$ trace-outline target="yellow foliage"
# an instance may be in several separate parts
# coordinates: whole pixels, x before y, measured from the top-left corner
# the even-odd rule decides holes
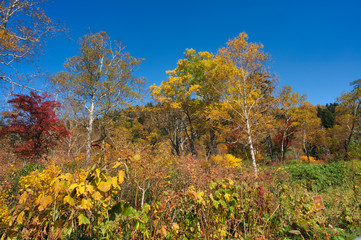
[[[103,181],[99,183],[98,188],[100,190],[103,192],[107,192],[111,189],[112,185],[112,181]]]
[[[9,194],[8,190],[2,189],[1,187],[0,192],[0,227],[6,227],[11,218],[11,214],[9,210],[9,203],[10,205],[8,198],[9,198]]]
[[[29,175],[24,177],[21,177],[20,182],[21,188],[24,189],[30,188],[31,189],[35,189],[38,191],[39,195],[45,195],[54,190],[51,189],[54,189],[55,178],[59,175],[61,171],[60,167],[54,165],[50,165],[49,167],[40,172],[37,170],[33,172]]]
[[[307,156],[302,156],[300,157],[301,161],[308,163],[309,162]],[[310,162],[313,163],[317,163],[318,162],[314,157],[310,156],[309,155]]]
[[[50,196],[47,196],[39,198],[38,199],[36,202],[37,205],[39,205],[38,210],[41,211],[42,211],[47,208],[46,207],[52,203],[53,203],[53,198]]]
[[[236,157],[230,154],[226,154],[225,156],[227,165],[233,168],[237,168],[241,167],[242,161],[242,159]]]
[[[262,154],[258,153],[257,152],[255,158],[256,156],[256,160],[263,160],[264,158]]]
[[[223,156],[221,155],[213,155],[211,156],[211,160],[216,163],[227,167],[236,168],[241,168],[242,164],[242,159],[236,157],[231,154],[227,154]]]
[[[111,198],[113,194],[120,190],[120,185],[124,180],[124,171],[114,169],[118,166],[111,168],[112,176],[105,170],[94,167],[87,171],[82,169],[72,173],[63,173],[59,166],[51,165],[42,171],[37,170],[20,179],[20,188],[18,200],[12,214],[8,210],[7,198],[3,191],[0,191],[0,226],[6,226],[9,221],[11,216],[14,216],[14,222],[8,232],[14,232],[17,226],[22,225],[26,228],[35,222],[37,223],[35,231],[41,231],[50,227],[66,228],[68,224],[88,225],[90,221],[86,216],[97,214],[101,216],[105,216],[109,210],[116,202]],[[59,225],[58,221],[52,222],[54,210],[59,213],[63,214],[62,219],[71,218]]]

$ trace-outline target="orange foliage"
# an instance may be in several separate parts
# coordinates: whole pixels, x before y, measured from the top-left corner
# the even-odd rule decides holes
[[[325,162],[321,160],[319,160],[311,156],[309,156],[310,162],[310,163],[317,164],[321,164]],[[308,156],[301,156],[300,159],[302,161],[308,163],[309,161],[307,157]]]

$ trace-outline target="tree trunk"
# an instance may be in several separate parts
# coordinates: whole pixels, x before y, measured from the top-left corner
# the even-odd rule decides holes
[[[210,150],[211,154],[216,155],[218,155],[217,143],[216,139],[216,135],[214,130],[211,126],[209,129],[210,139]]]
[[[309,165],[311,162],[310,161],[309,152],[307,148],[306,146],[306,153]]]
[[[354,108],[353,117],[352,125],[349,136],[345,144],[346,158],[347,159],[348,159],[348,155],[349,145],[352,139],[353,134],[356,122],[357,112],[360,106],[360,104],[359,104]]]
[[[285,130],[282,135],[281,148],[281,162],[284,163],[285,161],[285,156],[284,158],[285,153],[285,149],[284,145],[286,132]]]
[[[309,164],[310,162],[309,152],[306,144],[306,132],[304,129],[303,139],[303,143],[304,153],[305,151],[307,158]]]
[[[268,134],[267,138],[269,147],[269,153],[272,161],[276,160],[275,159],[275,155],[273,149],[273,142],[270,134],[268,130]]]
[[[187,129],[186,124],[184,124],[185,130],[185,132],[187,136],[190,146],[190,150],[193,156],[194,155],[198,154],[195,148],[194,142],[196,135],[194,131],[191,118],[188,112],[186,110],[185,112],[186,116],[189,123],[190,129],[190,136],[188,133]]]
[[[94,115],[94,108],[95,106],[94,99],[92,99],[89,111],[89,119],[87,129],[87,137],[86,154],[86,162],[89,163],[90,163],[91,159],[91,151],[92,133],[93,129]]]
[[[248,141],[250,148],[251,155],[252,159],[252,163],[254,171],[254,176],[256,180],[258,176],[258,173],[256,161],[254,150],[253,143],[252,139],[250,126],[249,121],[250,120],[246,119],[246,125],[247,129]]]

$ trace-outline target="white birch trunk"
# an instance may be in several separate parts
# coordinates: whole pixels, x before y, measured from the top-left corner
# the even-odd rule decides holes
[[[248,118],[246,121],[247,133],[248,137],[248,141],[250,148],[251,155],[252,159],[252,163],[254,171],[254,176],[256,180],[258,176],[258,174],[257,166],[254,150],[253,143],[252,139],[250,126]]]
[[[285,130],[282,135],[281,148],[281,162],[284,163],[284,142],[286,135],[285,137],[286,133],[287,130]]]
[[[89,120],[87,130],[88,131],[87,136],[86,154],[86,162],[89,163],[90,163],[91,159],[91,150],[92,134],[94,118],[94,109],[95,107],[94,98],[92,98],[89,110]]]

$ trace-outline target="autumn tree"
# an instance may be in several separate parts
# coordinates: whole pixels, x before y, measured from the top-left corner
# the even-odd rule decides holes
[[[280,134],[281,142],[281,161],[284,162],[285,158],[285,153],[289,144],[287,140],[288,139],[295,134],[296,127],[297,123],[294,121],[298,121],[295,118],[300,107],[305,101],[305,97],[303,94],[302,96],[297,93],[292,93],[292,89],[291,86],[285,86],[279,90],[279,94],[277,98],[277,104],[276,113],[279,119],[278,124],[278,130]]]
[[[357,79],[359,80],[354,81],[350,84],[353,88],[352,90],[343,94],[338,100],[339,104],[340,104],[337,108],[338,111],[342,120],[343,121],[339,121],[340,125],[344,125],[347,133],[347,137],[345,141],[344,146],[346,153],[348,152],[349,146],[351,142],[354,137],[356,132],[360,131],[359,127],[361,122],[361,79]]]
[[[80,55],[69,58],[65,63],[66,71],[56,74],[52,79],[55,84],[59,87],[60,92],[70,92],[71,100],[79,105],[86,114],[87,123],[86,158],[88,163],[91,158],[91,146],[93,139],[93,127],[95,119],[113,109],[120,108],[128,105],[139,96],[141,88],[144,83],[144,78],[138,78],[133,75],[136,68],[142,60],[131,56],[130,54],[124,51],[124,47],[118,42],[111,41],[109,36],[104,32],[99,32],[94,34],[84,36],[80,42]]]
[[[211,152],[216,153],[215,127],[208,116],[208,114],[213,108],[213,104],[219,100],[219,93],[214,89],[213,78],[211,73],[216,64],[214,60],[214,55],[207,52],[201,52],[197,53],[192,49],[186,49],[183,59],[179,60],[175,69],[171,71],[166,71],[169,75],[166,81],[164,81],[158,86],[152,86],[151,88],[154,99],[161,103],[163,107],[172,112],[173,117],[178,116],[177,120],[167,126],[172,126],[175,122],[182,123],[182,127],[178,124],[177,131],[182,130],[189,144],[190,152],[196,155],[195,141],[200,138],[200,130],[208,127],[210,141],[207,147]],[[178,138],[181,138],[181,134],[177,134]],[[178,115],[174,114],[178,111]],[[171,141],[173,146],[173,141]]]
[[[317,117],[317,111],[315,106],[306,101],[299,108],[295,115],[295,119],[297,123],[297,127],[301,130],[299,132],[301,141],[302,141],[303,150],[307,157],[309,164],[310,162],[310,157],[311,153],[316,146],[316,145],[321,143],[321,135],[322,137],[321,128],[321,119]]]
[[[247,142],[251,155],[255,178],[257,178],[257,167],[255,149],[255,143],[259,141],[263,138],[272,117],[268,113],[274,102],[273,93],[275,80],[271,75],[267,63],[269,56],[262,51],[263,45],[256,43],[248,43],[248,37],[246,33],[241,33],[239,36],[227,42],[227,46],[219,51],[218,57],[223,64],[223,70],[228,74],[222,75],[226,78],[219,79],[225,83],[223,89],[221,89],[223,98],[223,109],[228,113],[224,115],[224,118],[234,123],[236,127],[240,129],[242,134]]]
[[[169,104],[164,104],[160,103],[150,109],[150,113],[151,119],[154,124],[159,130],[161,134],[165,135],[168,139],[172,148],[172,154],[179,156],[185,151],[185,144],[188,138],[185,132],[188,131],[184,128],[188,127],[185,124],[186,120],[186,116],[177,109],[172,108]]]
[[[0,64],[1,66],[0,79],[17,86],[25,86],[22,84],[14,80],[9,72],[14,72],[14,63],[29,60],[38,54],[42,49],[46,38],[61,30],[45,13],[41,6],[48,1],[46,0],[2,0],[0,3]]]
[[[59,111],[59,116],[62,120],[66,126],[72,133],[69,137],[65,139],[64,144],[64,149],[69,160],[80,153],[82,148],[84,148],[84,141],[86,138],[86,132],[84,131],[84,127],[86,123],[84,116],[86,115],[81,106],[78,102],[73,102],[67,93],[63,91],[62,96],[67,101],[63,101],[61,111]]]
[[[5,114],[6,125],[0,130],[0,137],[8,136],[14,147],[14,153],[19,157],[23,159],[29,159],[34,161],[49,153],[49,150],[57,145],[70,134],[66,128],[57,117],[55,110],[61,106],[57,101],[45,100],[51,96],[47,94],[39,95],[35,92],[31,92],[30,95],[15,94],[13,99],[8,101],[12,107],[12,111]]]

